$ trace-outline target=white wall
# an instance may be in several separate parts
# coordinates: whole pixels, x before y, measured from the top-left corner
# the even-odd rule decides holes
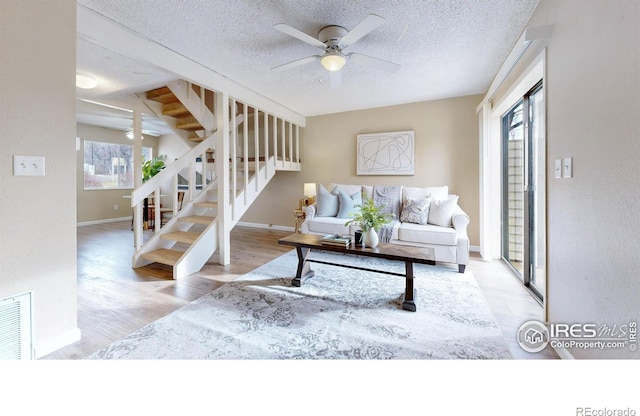
[[[75,20],[76,4],[75,0],[60,0],[53,2],[29,1],[3,1],[0,17],[0,166],[0,298],[28,291],[32,292],[34,344],[36,357],[43,355],[78,339],[80,334],[77,327],[76,198],[75,50],[76,26]],[[46,177],[12,176],[12,155],[45,156]]]
[[[547,163],[548,243],[548,318],[551,323],[594,323],[598,325],[626,325],[640,317],[638,261],[640,257],[640,188],[637,181],[640,176],[640,45],[640,2],[633,0],[598,1],[542,0],[527,26],[552,25],[551,37],[530,52],[532,57],[546,46]],[[579,358],[639,358],[640,354],[627,348],[622,350],[571,349],[572,356]],[[569,179],[554,179],[554,159],[573,156],[574,177]]]

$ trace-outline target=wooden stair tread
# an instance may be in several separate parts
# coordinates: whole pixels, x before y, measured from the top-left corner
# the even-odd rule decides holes
[[[208,225],[212,222],[214,218],[209,216],[205,216],[196,215],[192,216],[187,216],[178,218],[179,222],[184,222],[191,223]]]
[[[204,208],[216,208],[218,207],[218,203],[214,201],[205,201],[203,202],[198,202],[194,203],[194,206]]]
[[[178,231],[176,232],[172,232],[161,235],[161,238],[166,240],[179,242],[189,244],[193,244],[201,234],[199,232],[187,231]]]
[[[148,252],[141,255],[141,257],[147,260],[171,266],[174,266],[180,258],[185,253],[180,251],[168,249],[159,249],[152,251]]]
[[[174,95],[168,87],[162,87],[152,90],[151,90],[146,93],[147,99],[158,102],[164,104],[176,102],[179,102],[178,98]]]
[[[163,105],[162,110],[162,114],[165,115],[175,117],[186,116],[184,115],[190,114],[189,110],[180,102],[172,102]]]
[[[188,116],[190,117],[186,117],[178,119],[175,126],[177,129],[186,130],[203,130],[203,129],[202,125],[192,116]]]

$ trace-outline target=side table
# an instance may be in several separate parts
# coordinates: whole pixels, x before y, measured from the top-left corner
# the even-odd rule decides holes
[[[300,227],[304,220],[306,216],[304,210],[300,209],[294,209],[295,225],[295,233],[301,232],[300,231]]]

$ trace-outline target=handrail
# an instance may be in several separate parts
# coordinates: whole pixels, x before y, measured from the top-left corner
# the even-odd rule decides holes
[[[158,174],[151,178],[141,186],[132,192],[131,207],[134,207],[141,203],[147,197],[169,179],[189,166],[192,161],[198,156],[204,153],[208,149],[214,147],[217,140],[217,136],[222,133],[218,130],[191,149],[181,157],[164,168]],[[239,115],[236,119],[236,125],[239,125],[244,119],[244,115]]]

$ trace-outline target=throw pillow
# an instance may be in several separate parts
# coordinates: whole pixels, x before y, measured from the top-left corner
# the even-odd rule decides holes
[[[358,209],[353,207],[357,205],[362,205],[362,199],[361,192],[357,192],[350,196],[342,190],[343,189],[338,188],[338,192],[339,208],[336,218],[351,218],[353,213],[355,213]]]
[[[425,198],[413,199],[405,197],[403,201],[403,205],[400,218],[401,222],[416,223],[414,224],[426,225],[428,220],[431,198]]]
[[[403,187],[403,196],[413,199],[425,198],[430,196],[436,199],[446,199],[448,196],[448,186],[444,186],[436,187],[424,187],[420,188],[416,187]]]
[[[382,206],[381,213],[392,213],[397,221],[400,215],[401,201],[400,194],[401,196],[401,186],[391,186],[385,187],[375,186],[373,190],[373,200],[375,205],[379,207]]]
[[[316,202],[317,208],[316,216],[321,217],[335,217],[338,213],[339,204],[338,195],[330,193],[321,183],[318,188],[318,193]]]
[[[458,199],[458,196],[454,196],[446,199],[434,199],[431,201],[428,219],[428,223],[444,227],[450,227],[452,224],[452,215],[456,207]]]

